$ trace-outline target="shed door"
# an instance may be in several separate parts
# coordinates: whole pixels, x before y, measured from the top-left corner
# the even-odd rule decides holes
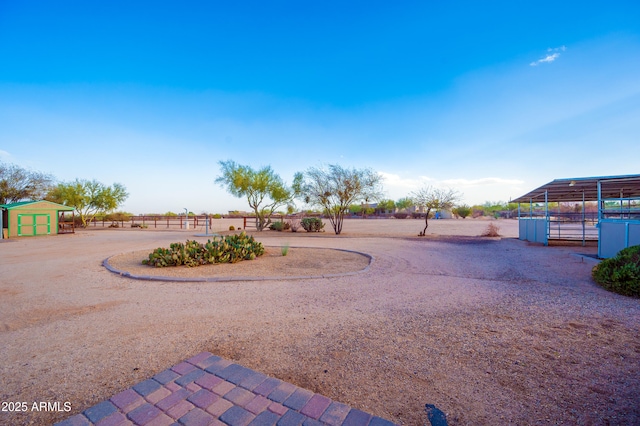
[[[50,214],[19,214],[17,218],[18,220],[18,236],[23,236],[46,235],[50,234],[51,222]]]

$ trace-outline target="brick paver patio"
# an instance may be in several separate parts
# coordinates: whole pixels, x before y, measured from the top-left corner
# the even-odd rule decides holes
[[[207,352],[203,352],[160,373],[76,415],[56,424],[58,426],[81,426],[90,425],[105,426],[128,425],[162,426],[177,425],[282,426],[296,425],[309,426],[321,425],[340,426],[392,426],[392,422],[369,414],[294,385],[265,375]]]

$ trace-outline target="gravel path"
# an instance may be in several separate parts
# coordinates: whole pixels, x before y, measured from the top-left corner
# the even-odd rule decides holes
[[[369,253],[375,260],[365,273],[336,278],[206,283],[151,282],[128,279],[109,272],[100,263],[109,256],[149,249],[193,237],[185,231],[121,230],[90,230],[71,235],[22,239],[0,244],[0,400],[6,402],[70,401],[71,412],[0,412],[0,424],[47,424],[83,410],[204,350],[386,419],[409,425],[425,425],[424,404],[434,404],[446,413],[451,424],[640,424],[638,396],[640,389],[640,302],[603,291],[589,277],[594,261],[575,253],[594,253],[594,248],[537,246],[515,240],[517,221],[498,221],[503,239],[478,238],[488,222],[470,219],[431,221],[427,238],[414,237],[422,226],[413,220],[352,220],[345,223],[344,235],[264,232],[256,236],[267,246],[278,247],[284,243],[307,247],[339,248]]]

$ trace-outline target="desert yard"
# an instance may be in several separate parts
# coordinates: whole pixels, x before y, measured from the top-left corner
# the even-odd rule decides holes
[[[187,269],[184,275],[205,274],[236,280],[212,282],[140,281],[109,272],[101,262],[113,255],[114,262],[144,253],[189,238],[205,242],[207,237],[193,237],[203,230],[91,229],[68,235],[15,239],[0,243],[0,401],[5,402],[70,402],[71,412],[0,412],[0,424],[49,424],[79,412],[199,352],[207,351],[403,425],[428,425],[424,404],[433,404],[445,413],[450,425],[539,424],[640,425],[640,300],[608,293],[590,279],[595,247],[542,247],[517,240],[517,220],[497,220],[502,238],[480,238],[489,220],[431,220],[426,237],[416,237],[424,223],[418,220],[347,220],[342,236],[333,235],[328,223],[323,234],[263,232],[254,234],[273,256],[201,272]],[[229,233],[228,225],[241,226],[240,220],[214,220],[214,232]],[[360,273],[316,278],[290,278],[296,276],[356,272]],[[277,255],[283,246],[290,246],[287,263]],[[369,254],[364,262],[352,253],[326,249],[339,249]]]

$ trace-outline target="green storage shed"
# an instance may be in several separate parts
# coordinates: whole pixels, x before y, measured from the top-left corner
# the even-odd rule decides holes
[[[65,221],[65,212],[73,212],[74,208],[55,203],[48,201],[40,200],[42,201],[26,201],[0,205],[0,227],[2,230],[2,238],[9,238],[25,236],[52,235],[61,233],[74,232],[73,221],[69,222]]]

